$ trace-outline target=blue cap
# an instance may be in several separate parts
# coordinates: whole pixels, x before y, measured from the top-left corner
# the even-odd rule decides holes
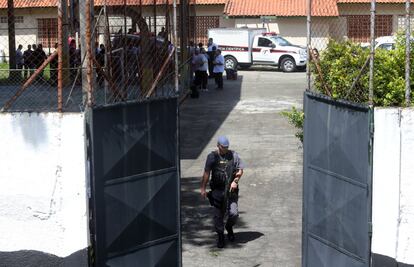
[[[222,146],[225,147],[229,147],[229,141],[227,137],[225,136],[219,136],[217,143]]]

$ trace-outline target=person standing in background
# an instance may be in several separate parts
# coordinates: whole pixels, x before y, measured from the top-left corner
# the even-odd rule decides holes
[[[20,43],[18,46],[18,49],[16,51],[16,67],[19,71],[19,73],[18,77],[20,78],[22,77],[22,73],[21,71],[23,68],[23,62],[24,64],[23,57],[23,53],[22,51],[23,47]]]
[[[208,67],[208,57],[206,52],[204,48],[200,49],[201,63],[198,70],[199,70],[200,74],[201,86],[201,90],[204,91],[208,91],[207,85],[208,83],[208,73],[207,75]]]
[[[224,58],[222,54],[220,49],[217,49],[216,52],[216,56],[213,62],[214,66],[213,73],[214,73],[215,81],[217,85],[217,88],[215,88],[220,90],[223,89],[223,81],[224,63]]]
[[[31,69],[32,65],[31,61],[32,59],[32,55],[33,51],[31,49],[31,45],[28,45],[27,48],[28,49],[24,51],[23,56],[24,65],[23,78],[29,78],[32,72]]]
[[[36,69],[40,68],[43,63],[46,59],[47,57],[45,52],[44,52],[42,44],[38,44],[35,55],[36,57]],[[38,78],[43,78],[44,69],[39,74]]]
[[[213,66],[213,61],[215,57],[215,52],[218,48],[218,46],[213,42],[213,38],[209,38],[208,40],[207,49],[208,60],[209,74],[209,78],[214,78],[213,72],[214,64]]]

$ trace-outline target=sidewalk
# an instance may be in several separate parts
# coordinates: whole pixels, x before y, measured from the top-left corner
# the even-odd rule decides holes
[[[260,267],[275,266],[289,266],[296,267],[301,265],[302,175],[302,150],[299,142],[294,136],[295,131],[279,113],[293,105],[301,107],[303,91],[305,87],[305,73],[284,73],[272,71],[240,71],[238,81],[224,81],[224,91],[217,91],[211,88],[209,92],[201,92],[198,99],[188,98],[181,107],[181,134],[182,220],[183,266],[221,266]],[[228,242],[224,249],[216,249],[216,235],[213,231],[211,210],[207,200],[201,200],[199,189],[206,155],[214,149],[218,135],[227,135],[230,140],[230,148],[236,150],[246,164],[245,173],[240,182],[239,221],[235,228],[236,240],[233,244]],[[213,80],[209,80],[209,87],[214,88]]]

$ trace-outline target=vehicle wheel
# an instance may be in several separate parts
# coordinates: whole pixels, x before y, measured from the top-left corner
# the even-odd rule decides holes
[[[229,57],[225,57],[225,65],[224,63],[225,69],[228,69],[237,70],[237,66],[238,64],[237,60],[233,57],[231,56],[227,56]]]
[[[290,57],[286,57],[284,58],[283,58],[280,65],[283,72],[292,72],[296,70],[296,65],[294,59]]]

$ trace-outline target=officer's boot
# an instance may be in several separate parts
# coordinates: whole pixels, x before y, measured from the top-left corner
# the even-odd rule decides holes
[[[234,242],[235,238],[234,232],[233,231],[233,227],[227,224],[226,224],[225,228],[227,231],[228,235],[227,235],[230,242]]]
[[[217,247],[219,248],[223,248],[225,244],[224,239],[225,239],[224,237],[224,233],[218,233],[218,238]]]

